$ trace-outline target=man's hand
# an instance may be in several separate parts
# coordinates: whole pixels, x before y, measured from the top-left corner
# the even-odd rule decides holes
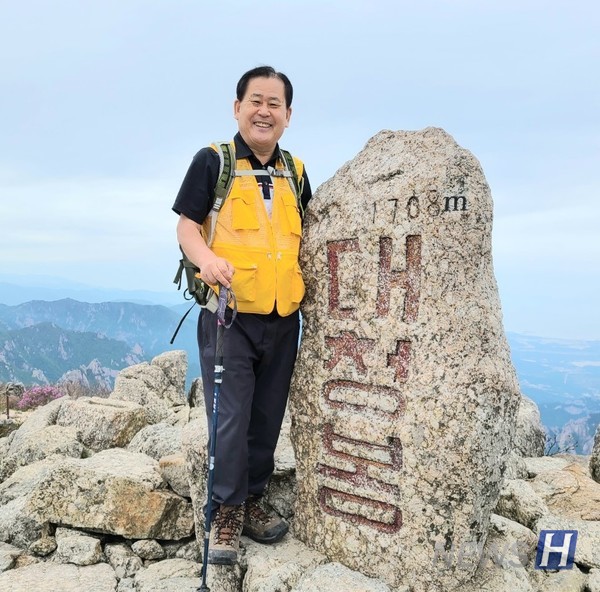
[[[205,262],[201,269],[201,278],[207,283],[213,285],[219,283],[227,288],[231,288],[231,281],[235,270],[231,263],[225,259],[220,257],[215,256],[211,260]]]

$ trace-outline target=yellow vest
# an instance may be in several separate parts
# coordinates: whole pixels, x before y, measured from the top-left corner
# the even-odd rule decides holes
[[[274,186],[272,212],[270,219],[263,200],[263,195],[254,175],[240,175],[236,174],[229,193],[218,213],[210,247],[215,254],[228,260],[235,268],[232,284],[239,312],[265,314],[272,312],[276,304],[278,315],[285,316],[297,311],[306,289],[298,262],[301,234],[301,219],[296,199],[287,178],[275,176],[271,177]],[[252,167],[247,159],[240,159],[235,162],[236,171],[251,171]],[[203,225],[202,233],[205,240],[211,235],[211,216],[209,215]],[[298,174],[302,175],[303,163],[294,158]],[[279,159],[276,168],[283,167]]]

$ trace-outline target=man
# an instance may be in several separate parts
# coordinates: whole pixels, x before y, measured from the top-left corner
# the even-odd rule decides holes
[[[301,210],[289,180],[281,174],[284,163],[280,155],[278,142],[290,121],[293,89],[288,77],[265,65],[246,72],[238,82],[233,110],[239,131],[234,138],[236,175],[231,189],[216,218],[216,224],[211,224],[214,188],[219,176],[219,157],[213,147],[204,148],[194,157],[173,207],[179,218],[177,229],[178,241],[186,255],[201,271],[201,277],[206,283],[231,288],[237,299],[238,313],[232,325],[224,334],[223,351],[225,370],[221,387],[215,462],[214,489],[212,505],[213,518],[208,555],[208,563],[231,564],[236,562],[240,533],[266,544],[277,542],[288,532],[288,525],[260,501],[274,468],[274,454],[286,405],[299,337],[299,305],[305,292],[298,261],[301,232],[301,212],[311,197],[310,185],[301,161],[294,158],[301,188]],[[215,314],[203,309],[199,318],[198,335],[206,411],[211,426],[215,348],[217,324]]]

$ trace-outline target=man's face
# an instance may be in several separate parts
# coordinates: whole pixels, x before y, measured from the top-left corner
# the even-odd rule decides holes
[[[249,81],[245,95],[241,101],[237,100],[234,103],[234,116],[238,123],[239,131],[250,148],[257,157],[267,158],[271,156],[277,143],[288,125],[291,114],[291,108],[286,107],[284,83],[279,78],[270,78],[260,77],[253,78]]]

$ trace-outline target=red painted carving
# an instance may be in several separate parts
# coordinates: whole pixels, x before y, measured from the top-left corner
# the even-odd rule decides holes
[[[376,311],[378,317],[386,317],[390,311],[390,293],[392,288],[402,287],[405,291],[404,308],[402,318],[403,322],[410,323],[417,320],[420,293],[421,259],[421,238],[418,234],[406,237],[406,269],[402,271],[392,269],[393,242],[390,237],[380,237],[378,288]]]
[[[362,357],[365,353],[373,348],[375,341],[371,339],[363,338],[358,338],[353,332],[343,331],[339,337],[325,337],[325,341],[327,346],[332,349],[332,357],[323,364],[326,369],[333,369],[343,357],[348,357],[353,361],[357,369],[360,374],[366,374],[367,368]]]
[[[339,458],[352,465],[353,470],[344,470],[324,464],[318,466],[319,473],[333,480],[349,484],[353,494],[326,486],[320,486],[319,491],[319,499],[321,507],[326,513],[346,518],[353,522],[361,523],[383,532],[397,532],[402,524],[402,513],[396,506],[379,500],[378,492],[388,496],[399,497],[398,486],[384,482],[369,475],[369,466],[382,468],[397,472],[402,468],[402,447],[398,438],[390,438],[390,444],[385,446],[341,436],[334,433],[332,424],[326,424],[324,428],[323,443],[327,456]],[[343,503],[348,502],[366,509],[366,513],[375,511],[384,512],[392,517],[386,521],[377,520],[360,514],[342,510],[333,504],[334,498]],[[358,491],[367,489],[374,493],[368,497],[358,495]],[[343,452],[339,449],[354,449],[358,454]],[[374,458],[386,459],[388,460],[374,460]],[[361,451],[363,456],[357,456]]]
[[[407,380],[410,359],[411,347],[410,341],[404,340],[398,340],[396,346],[396,350],[394,354],[387,354],[387,366],[395,369],[395,373],[394,382]]]
[[[331,241],[327,243],[327,256],[329,271],[329,311],[334,318],[346,318],[352,316],[353,307],[341,308],[339,300],[340,293],[339,278],[339,260],[342,253],[350,251],[359,251],[359,246],[358,239],[343,239],[345,240]]]

